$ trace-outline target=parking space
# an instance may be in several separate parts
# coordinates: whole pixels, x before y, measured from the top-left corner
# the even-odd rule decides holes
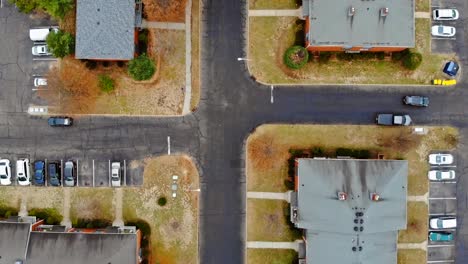
[[[455,255],[455,247],[452,243],[452,245],[428,245],[427,254],[428,259],[428,263],[453,263]]]
[[[455,35],[452,37],[444,37],[432,36],[431,47],[433,53],[456,53],[461,51],[465,44],[463,40],[464,40],[464,15],[462,1],[456,0],[433,0],[431,8],[431,26],[440,26],[453,27],[455,30]],[[453,9],[457,10],[459,14],[459,18],[455,20],[433,20],[433,11],[437,9]]]

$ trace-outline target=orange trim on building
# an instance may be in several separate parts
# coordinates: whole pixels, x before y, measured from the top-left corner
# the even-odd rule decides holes
[[[401,51],[408,48],[405,47],[372,47],[368,49],[365,49],[361,46],[356,46],[349,49],[346,49],[342,46],[314,46],[306,45],[307,50],[312,51],[352,51],[373,52],[394,52]]]
[[[32,223],[31,229],[32,231],[36,231],[38,226],[39,226],[44,224],[44,220],[43,219],[36,221],[33,225]]]
[[[297,159],[295,159],[295,166],[294,181],[294,186],[295,192],[298,192],[298,177],[297,173],[298,163]]]
[[[137,253],[136,256],[137,256],[136,263],[140,263],[140,259],[139,252],[141,248],[141,243],[142,235],[140,230],[138,229],[137,228],[136,235],[137,242],[136,253]]]

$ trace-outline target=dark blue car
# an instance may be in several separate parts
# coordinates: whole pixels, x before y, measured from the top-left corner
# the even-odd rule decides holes
[[[48,167],[49,182],[49,186],[61,186],[60,164],[59,162],[58,162],[49,162]]]
[[[44,185],[45,181],[44,182],[45,176],[45,162],[41,160],[39,160],[34,162],[34,181],[36,185]]]
[[[443,70],[443,72],[449,75],[450,76],[456,76],[457,73],[459,69],[459,65],[455,62],[453,61],[449,61],[445,66]]]

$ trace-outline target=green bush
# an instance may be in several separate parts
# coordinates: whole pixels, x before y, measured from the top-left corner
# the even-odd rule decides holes
[[[346,157],[350,157],[358,159],[366,159],[370,158],[371,154],[369,150],[363,149],[356,149],[342,148],[338,148],[335,150],[337,158],[339,156]]]
[[[113,91],[115,87],[115,83],[113,79],[107,75],[105,75],[103,74],[98,76],[100,90],[104,92],[109,92]]]
[[[308,61],[309,52],[303,47],[301,46],[293,46],[289,48],[288,48],[285,53],[283,59],[284,64],[289,68],[294,69],[299,69],[303,67]]]
[[[78,218],[74,224],[72,225],[76,228],[105,228],[111,226],[112,226],[112,222],[110,220],[104,219],[86,219]]]
[[[324,148],[319,147],[315,147],[311,149],[311,152],[312,156],[317,157],[323,157],[325,154],[324,150],[322,149]]]
[[[376,58],[379,60],[384,60],[385,58],[385,53],[383,52],[377,52],[376,54]]]
[[[422,54],[421,54],[417,52],[410,52],[410,53],[403,57],[403,66],[408,69],[410,70],[414,70],[418,68],[422,62]]]
[[[337,54],[337,58],[338,60],[347,61],[352,61],[352,60],[357,58],[358,55],[354,53],[351,53],[341,52]]]
[[[130,76],[134,79],[138,81],[152,79],[151,78],[154,74],[156,70],[156,68],[152,59],[147,56],[146,54],[143,54],[139,56],[138,57],[131,60],[128,65],[128,72]]]
[[[161,206],[165,206],[167,204],[167,200],[166,197],[160,197],[158,200],[158,205]]]
[[[405,49],[405,50],[398,52],[393,52],[392,55],[392,60],[395,61],[401,61],[404,57],[410,53],[410,50],[409,49]]]
[[[284,182],[285,187],[289,190],[294,190],[295,184],[294,186],[294,181],[287,179],[285,179]]]
[[[0,205],[0,218],[9,218],[11,216],[17,216],[18,214],[18,210],[16,208],[8,206]]]
[[[38,7],[38,1],[34,0],[9,0],[10,5],[11,4],[15,4],[19,11],[25,13],[29,13],[31,12]]]
[[[376,57],[376,53],[374,52],[362,52],[364,53],[360,53],[356,54],[356,57],[359,59],[375,59]]]
[[[31,216],[35,216],[40,219],[44,220],[46,224],[51,225],[58,225],[63,220],[63,216],[54,208],[34,208],[29,210],[28,214]]]
[[[127,226],[136,226],[138,230],[142,233],[143,237],[149,237],[151,234],[151,229],[149,224],[145,221],[141,219],[135,219],[128,221],[124,224]]]
[[[323,64],[329,62],[330,58],[331,58],[332,54],[331,52],[320,52],[318,62],[319,60],[319,63]]]
[[[63,18],[67,13],[73,9],[74,5],[74,0],[9,0],[10,4],[15,4],[18,8],[19,11],[25,13],[29,13],[36,9],[40,8],[42,9],[55,18]]]
[[[59,30],[58,32],[51,31],[47,36],[46,41],[48,47],[54,56],[58,58],[62,58],[74,52],[75,43],[75,39],[74,38],[70,33]]]

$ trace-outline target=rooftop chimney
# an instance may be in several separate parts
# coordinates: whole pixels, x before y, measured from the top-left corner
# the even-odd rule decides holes
[[[380,11],[380,16],[385,17],[389,14],[389,8],[385,7],[386,8],[381,8]]]
[[[355,12],[355,8],[351,6],[350,8],[349,6],[348,15],[349,16],[351,17],[354,16]]]

